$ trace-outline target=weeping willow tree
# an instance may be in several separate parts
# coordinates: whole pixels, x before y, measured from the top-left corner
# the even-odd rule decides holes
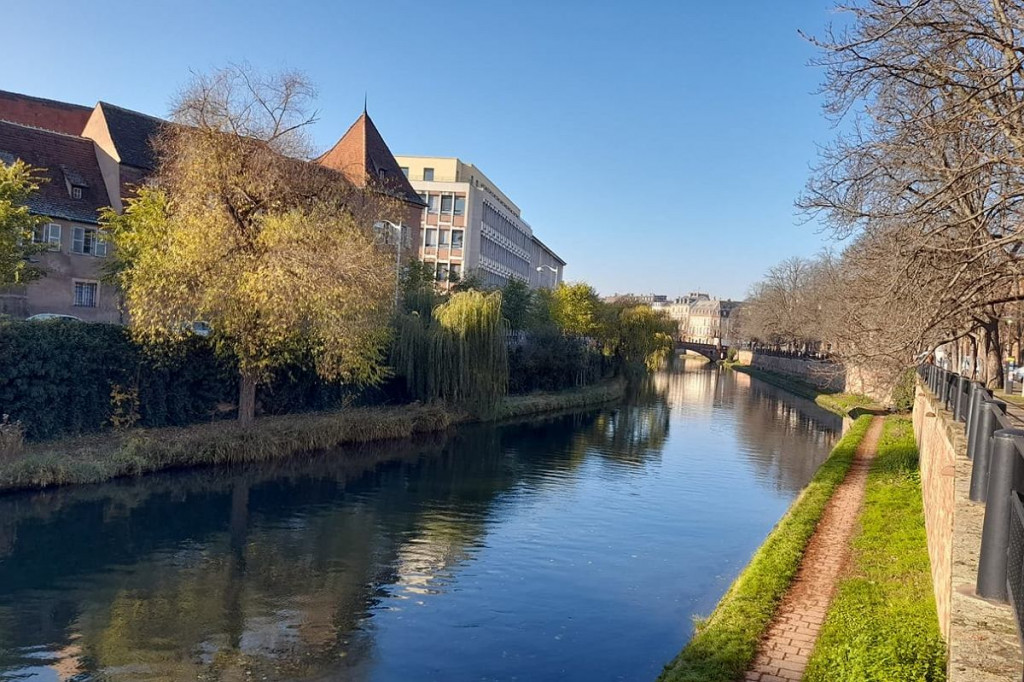
[[[492,413],[508,389],[508,364],[504,322],[501,310],[501,292],[466,291],[455,294],[446,302],[434,308],[431,320],[417,313],[401,315],[396,323],[396,339],[393,349],[393,365],[397,373],[404,376],[409,392],[420,400],[440,399],[481,416]]]

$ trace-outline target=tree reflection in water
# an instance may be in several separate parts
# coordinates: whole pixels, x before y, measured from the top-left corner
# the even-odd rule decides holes
[[[807,416],[809,407],[760,385],[747,387],[711,371],[657,374],[616,407],[500,426],[476,426],[414,442],[389,443],[241,467],[193,470],[95,486],[0,497],[0,680],[28,677],[89,680],[268,679],[366,679],[379,661],[379,620],[453,589],[461,568],[478,557],[504,510],[561,490],[596,466],[604,481],[630,479],[661,460],[673,420],[720,414],[731,413],[742,448],[770,450],[770,460],[751,459],[776,486],[790,486],[807,473],[781,463],[789,436],[798,431],[827,441],[829,426]]]

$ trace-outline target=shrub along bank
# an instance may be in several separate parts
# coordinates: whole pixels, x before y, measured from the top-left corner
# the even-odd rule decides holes
[[[474,420],[469,414],[439,404],[392,407],[352,408],[334,411],[264,417],[246,428],[232,421],[153,429],[135,429],[105,434],[97,434],[29,445],[23,454],[8,459],[0,458],[0,491],[39,488],[58,485],[90,483],[162,470],[204,465],[260,461],[350,444],[411,437],[417,434],[443,430],[454,424]],[[556,393],[509,397],[502,401],[494,416],[501,419],[582,407],[620,399],[625,385],[618,381],[594,386]]]
[[[732,682],[741,678],[754,659],[759,641],[770,623],[777,607],[795,576],[805,549],[829,500],[848,472],[860,443],[870,424],[871,417],[867,415],[858,418],[765,541],[707,619],[697,623],[694,636],[675,660],[666,667],[660,678],[665,682]]]
[[[940,632],[932,589],[918,465],[918,453],[910,420],[892,417],[887,420],[867,481],[864,509],[853,543],[849,574],[839,583],[804,679],[810,682],[937,682],[946,679],[946,650]]]

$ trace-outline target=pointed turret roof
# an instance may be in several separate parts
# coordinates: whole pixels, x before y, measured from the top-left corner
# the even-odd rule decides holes
[[[425,205],[404,174],[394,156],[365,110],[333,147],[316,160],[319,164],[341,172],[350,182],[360,187],[371,186],[385,191],[410,204],[421,206]]]

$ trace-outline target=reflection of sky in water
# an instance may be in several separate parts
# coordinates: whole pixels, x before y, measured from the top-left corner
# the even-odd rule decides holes
[[[99,486],[0,498],[0,680],[306,679],[310,680],[653,679],[689,635],[693,614],[706,614],[827,453],[839,427],[838,420],[811,404],[739,374],[688,370],[655,376],[641,395],[618,407],[517,425],[468,428],[421,445],[389,444],[344,455],[296,459],[233,470],[197,470]]]

